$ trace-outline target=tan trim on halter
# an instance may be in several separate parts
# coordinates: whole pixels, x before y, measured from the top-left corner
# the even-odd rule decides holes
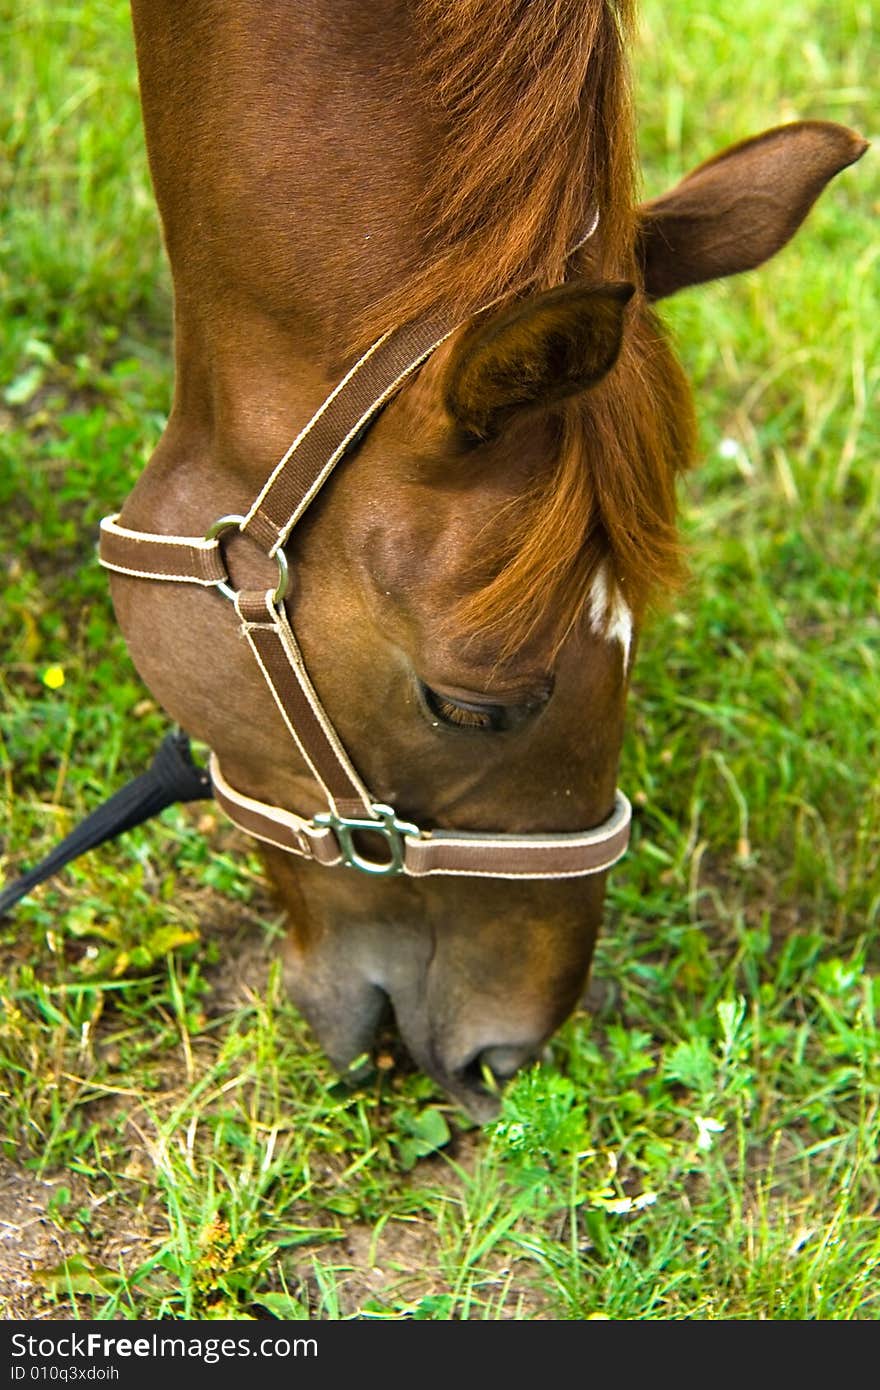
[[[273,558],[348,448],[405,382],[461,324],[457,319],[437,315],[407,324],[380,337],[338,383],[291,444],[267,480],[244,519],[240,530],[252,536]],[[598,208],[581,238],[572,246],[569,255],[582,247],[596,232],[600,218]],[[482,306],[482,313],[501,301],[501,297]]]
[[[262,841],[299,856],[314,859],[327,866],[341,863],[341,854],[332,829],[315,827],[311,821],[283,809],[269,805],[247,796],[233,788],[223,777],[216,755],[211,753],[209,769],[217,801],[232,821],[247,833]]]

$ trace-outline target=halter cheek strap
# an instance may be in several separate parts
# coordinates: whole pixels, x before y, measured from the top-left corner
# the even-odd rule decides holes
[[[628,846],[631,805],[620,790],[605,822],[582,832],[526,835],[486,834],[440,830],[424,831],[373,799],[350,760],[311,683],[284,606],[288,568],[283,548],[291,531],[344,455],[362,436],[378,412],[456,327],[437,319],[419,321],[383,336],[356,364],[323,403],[276,466],[245,517],[220,517],[201,538],[159,535],[125,528],[114,515],[101,521],[99,556],[105,568],[144,579],[215,587],[233,603],[243,635],[290,734],[322,792],[328,809],[310,819],[241,794],[226,781],[214,754],[210,766],[216,797],[235,824],[260,840],[326,866],[343,865],[377,876],[463,875],[476,877],[550,879],[602,873],[620,858]],[[251,537],[260,549],[279,563],[276,590],[234,592],[223,558],[222,539],[233,528]]]

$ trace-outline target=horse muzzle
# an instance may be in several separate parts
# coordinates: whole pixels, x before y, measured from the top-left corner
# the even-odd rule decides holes
[[[372,1050],[382,1025],[391,1021],[411,1058],[478,1122],[496,1113],[501,1088],[518,1070],[541,1057],[546,1042],[576,1005],[587,978],[602,902],[602,885],[596,878],[553,885],[534,885],[528,917],[513,918],[513,885],[486,884],[479,898],[459,884],[414,885],[398,881],[401,892],[394,918],[379,915],[389,885],[370,885],[372,903],[336,903],[340,913],[312,918],[305,931],[294,929],[285,946],[285,978],[289,993],[333,1065],[345,1074]],[[306,898],[300,922],[307,921],[309,904]]]

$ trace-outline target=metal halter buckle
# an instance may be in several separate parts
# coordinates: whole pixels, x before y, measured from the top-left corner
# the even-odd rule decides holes
[[[392,807],[379,803],[370,805],[376,819],[342,817],[331,811],[314,815],[313,822],[316,826],[332,828],[338,843],[344,865],[374,876],[390,876],[403,872],[404,860],[404,837],[409,836],[419,837],[421,833],[417,826],[398,819]],[[358,852],[354,844],[353,835],[357,831],[370,832],[382,836],[389,848],[390,858],[386,861],[377,861],[366,858]]]
[[[289,584],[289,569],[284,549],[280,545],[274,555],[278,569],[278,582],[272,596],[273,603],[277,605],[283,601],[287,593]],[[221,517],[210,526],[205,536],[205,540],[217,539],[229,531],[234,530],[241,531],[246,518],[240,515],[230,514]],[[223,580],[215,580],[216,587],[226,598],[233,602],[237,599],[237,593]]]

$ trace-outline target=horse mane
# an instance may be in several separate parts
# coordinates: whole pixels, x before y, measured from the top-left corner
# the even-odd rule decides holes
[[[417,269],[370,311],[370,323],[361,325],[364,336],[444,307],[465,318],[497,297],[529,287],[539,290],[563,281],[570,250],[585,236],[597,208],[601,219],[601,274],[622,279],[631,268],[634,218],[635,146],[626,45],[632,26],[632,0],[413,0],[417,73],[436,131],[422,195],[414,211],[425,249]]]
[[[441,134],[416,214],[427,251],[420,266],[371,311],[370,332],[450,306],[463,320],[497,297],[559,285],[571,273],[640,282],[635,262],[636,184],[635,128],[626,49],[634,26],[634,0],[413,0],[421,72],[428,102]],[[619,592],[635,614],[640,613],[652,590],[674,585],[682,570],[676,523],[675,474],[692,456],[694,430],[689,388],[654,316],[639,294],[631,307],[622,355],[609,378],[558,412],[560,427],[555,472],[510,507],[500,553],[491,558],[495,576],[452,615],[466,633],[492,634],[509,654],[552,616],[557,644],[589,608],[590,589],[599,567],[608,562],[607,593]],[[571,254],[599,211],[599,230],[573,264]]]

